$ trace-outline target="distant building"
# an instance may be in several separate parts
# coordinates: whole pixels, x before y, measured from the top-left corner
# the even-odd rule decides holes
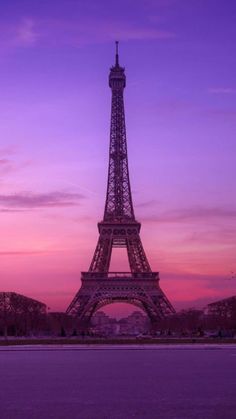
[[[27,335],[39,330],[43,319],[44,319],[47,311],[47,308],[45,304],[36,300],[14,292],[0,292],[0,335]]]
[[[143,333],[147,332],[148,328],[148,321],[147,316],[138,311],[133,312],[132,314],[125,318],[119,320],[111,318],[102,311],[98,311],[92,318],[92,329],[95,334],[107,336],[133,335],[134,336]]]
[[[233,296],[228,298],[224,299],[208,304],[207,307],[205,311],[207,315],[210,315],[224,318],[228,318],[228,319],[233,317],[236,316],[236,296]]]
[[[112,318],[111,318],[102,311],[99,311],[95,313],[95,314],[92,318],[92,330],[95,334],[99,335],[110,336],[115,335],[117,330],[117,323],[116,319]]]
[[[119,321],[119,334],[124,335],[136,335],[147,332],[149,329],[149,322],[147,318],[143,313],[139,311],[135,311],[130,315],[126,318],[124,318]]]

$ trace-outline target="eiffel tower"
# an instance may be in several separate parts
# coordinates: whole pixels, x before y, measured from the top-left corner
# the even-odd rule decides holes
[[[141,224],[135,218],[129,176],[126,135],[124,104],[123,93],[126,83],[125,69],[119,65],[118,42],[116,42],[116,48],[115,65],[110,68],[109,83],[112,95],[108,180],[105,207],[103,220],[98,223],[99,236],[97,245],[88,271],[81,274],[81,287],[67,309],[67,313],[77,317],[80,324],[89,327],[91,318],[95,312],[103,306],[115,302],[126,302],[137,306],[147,313],[153,328],[162,318],[176,312],[159,286],[159,273],[152,271],[143,248],[140,236]],[[116,247],[123,247],[127,249],[130,272],[110,272],[109,269],[112,251]]]

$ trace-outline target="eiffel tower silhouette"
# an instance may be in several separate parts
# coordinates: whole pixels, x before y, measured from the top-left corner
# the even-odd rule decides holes
[[[118,42],[116,42],[116,50],[115,65],[110,68],[109,83],[112,93],[112,101],[110,135],[109,160],[108,180],[105,207],[103,220],[98,223],[99,236],[97,245],[88,271],[81,274],[81,287],[67,309],[67,313],[77,317],[81,325],[89,327],[91,318],[95,312],[103,306],[115,302],[126,302],[137,306],[147,313],[153,327],[164,317],[176,312],[159,286],[159,272],[152,272],[141,242],[140,233],[141,224],[135,218],[132,200],[128,165],[125,118],[123,92],[126,85],[125,69],[119,65]],[[123,247],[127,249],[130,272],[109,272],[112,251],[113,247]]]

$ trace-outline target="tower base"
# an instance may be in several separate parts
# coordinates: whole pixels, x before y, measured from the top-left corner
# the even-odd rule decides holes
[[[105,305],[117,302],[121,302],[133,304],[141,309],[146,313],[150,320],[152,328],[156,326],[160,320],[167,316],[175,313],[174,309],[162,290],[159,285],[159,275],[157,272],[139,273],[115,272],[105,273],[85,272],[81,276],[82,285],[67,310],[67,314],[77,317],[82,326],[88,328],[90,323],[91,318],[95,312]]]

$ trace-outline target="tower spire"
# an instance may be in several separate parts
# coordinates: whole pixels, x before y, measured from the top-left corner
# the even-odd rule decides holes
[[[115,41],[116,47],[116,55],[115,66],[118,67],[119,67],[119,56],[118,49],[119,41]]]

